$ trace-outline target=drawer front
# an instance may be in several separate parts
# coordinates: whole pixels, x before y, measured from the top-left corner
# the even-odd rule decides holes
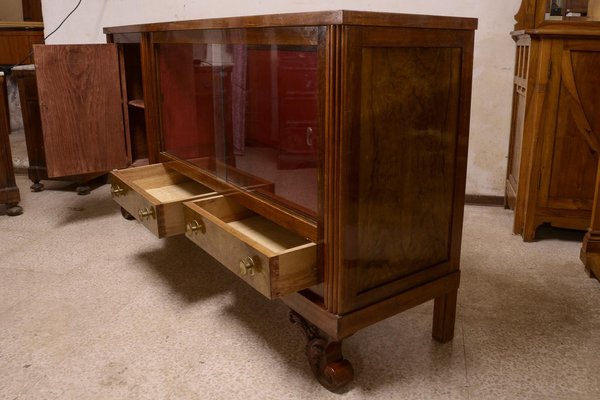
[[[310,287],[318,283],[316,244],[311,243],[278,253],[273,253],[259,244],[246,238],[241,234],[231,229],[223,222],[205,212],[199,212],[197,207],[192,209],[189,203],[185,203],[186,236],[210,255],[269,299],[275,298]]]
[[[159,221],[164,221],[162,214],[162,207],[153,203],[137,192],[112,172],[109,176],[110,189],[113,200],[140,222],[155,235],[159,237],[164,237],[164,231],[159,229]],[[184,230],[183,216],[181,216],[181,234]]]
[[[112,171],[109,176],[111,194],[113,199],[124,209],[140,222],[155,235],[160,238],[183,234],[185,230],[185,223],[183,209],[183,202],[217,195],[214,191],[206,186],[185,176],[170,168],[170,163],[164,163]]]

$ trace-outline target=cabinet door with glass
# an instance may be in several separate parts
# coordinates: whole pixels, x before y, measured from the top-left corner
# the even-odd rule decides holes
[[[249,30],[239,29],[154,33],[153,38],[157,60],[162,122],[164,151],[214,174],[218,178],[241,187],[252,188],[253,192],[309,218],[316,219],[318,210],[318,180],[320,137],[319,88],[324,74],[318,68],[318,27],[292,28],[277,28]]]

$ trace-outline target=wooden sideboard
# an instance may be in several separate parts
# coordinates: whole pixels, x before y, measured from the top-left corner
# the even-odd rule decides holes
[[[600,81],[596,72],[600,67],[600,22],[584,17],[564,17],[560,19],[547,20],[546,2],[524,1],[521,9],[517,15],[516,31],[511,34],[516,43],[516,55],[512,118],[506,188],[506,204],[515,211],[513,231],[527,241],[533,240],[537,229],[541,224],[548,223],[552,226],[585,230],[590,224],[595,189],[597,153],[591,143],[592,131],[600,121],[599,114],[591,110],[600,100]],[[577,9],[586,9],[578,2],[573,2],[579,4]]]
[[[64,61],[77,66],[81,56],[86,67],[112,73],[101,80],[94,71],[75,71],[85,78],[76,91],[96,113],[85,116],[90,127],[101,122],[105,136],[92,138],[99,147],[120,136],[126,139],[98,158],[99,168],[120,168],[133,165],[137,154],[145,154],[151,164],[111,172],[111,194],[127,218],[134,218],[159,237],[183,234],[268,299],[279,298],[292,309],[291,319],[301,327],[307,339],[306,353],[315,376],[327,389],[338,390],[353,379],[353,367],[342,355],[341,342],[361,329],[424,302],[434,300],[432,336],[442,343],[453,338],[457,296],[467,157],[475,19],[348,11],[330,11],[162,23],[105,28],[110,45],[46,46],[35,53],[44,135],[50,137],[48,126],[55,127],[56,147],[67,148],[81,139],[66,110],[87,110],[71,100],[62,104],[66,76],[51,82],[49,68]],[[91,93],[110,86],[113,95],[96,100]]]
[[[6,204],[6,214],[10,216],[20,215],[23,210],[18,204],[20,200],[20,193],[16,184],[14,172],[13,168],[9,136],[10,131],[10,127],[8,115],[5,111],[7,107],[6,85],[4,73],[0,71],[0,204]]]

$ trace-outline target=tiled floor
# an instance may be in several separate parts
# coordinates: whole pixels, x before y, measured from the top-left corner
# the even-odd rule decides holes
[[[184,238],[159,240],[135,222],[124,220],[103,185],[87,196],[77,196],[67,183],[45,181],[47,189],[40,193],[29,193],[29,181],[19,175],[24,215],[8,218],[0,205],[0,399],[340,399],[600,399],[600,284],[586,276],[578,258],[581,234],[545,232],[540,242],[526,244],[511,233],[511,212],[498,208],[467,207],[463,242],[462,275],[455,339],[441,346],[430,338],[432,304],[426,304],[360,331],[345,342],[345,354],[355,367],[357,377],[342,396],[329,393],[313,379],[303,353],[304,341],[297,328],[288,323],[287,308],[278,301],[270,302],[243,283]]]

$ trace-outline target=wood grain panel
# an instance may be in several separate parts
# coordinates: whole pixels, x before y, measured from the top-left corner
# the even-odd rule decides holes
[[[459,49],[387,48],[368,48],[363,50],[362,87],[363,102],[361,124],[358,187],[358,243],[357,252],[362,290],[374,287],[444,261],[448,258],[449,232],[452,199],[458,82]]]
[[[457,151],[459,124],[460,93],[467,87],[461,87],[462,47],[435,47],[436,39],[432,36],[414,38],[411,46],[405,29],[398,46],[378,47],[368,45],[384,35],[386,44],[392,43],[393,33],[382,30],[370,30],[367,43],[357,32],[351,56],[358,60],[348,72],[349,76],[360,77],[360,89],[348,97],[359,99],[347,107],[352,111],[352,133],[348,140],[348,187],[343,245],[345,262],[339,278],[340,287],[338,313],[342,314],[394,293],[399,287],[394,283],[413,274],[425,273],[431,280],[459,267],[457,259],[450,263],[454,213],[457,179],[464,174],[465,165],[461,162],[460,171],[455,170],[459,158],[466,158],[466,142],[461,145],[460,155]],[[445,38],[440,42],[464,45],[465,36],[439,33]],[[468,133],[468,124],[461,121],[462,131]],[[460,220],[454,223],[460,228]]]
[[[565,94],[566,90],[562,86],[558,102],[558,114],[551,163],[551,174],[549,178],[549,185],[547,202],[543,202],[545,206],[554,207],[591,210],[594,194],[594,185],[596,172],[597,160],[585,141],[584,137],[573,118],[571,108],[580,106],[573,102],[571,98]]]
[[[34,44],[43,43],[43,27],[35,30],[0,30],[0,64],[7,64],[7,65],[20,63],[23,64],[27,64],[32,62],[31,57],[27,57],[31,51]]]
[[[125,144],[117,47],[113,43],[103,45],[69,45],[35,46],[36,70],[46,159],[49,177],[55,177],[106,171],[127,166],[127,160]]]
[[[600,75],[599,71],[600,65],[600,43],[595,42],[593,47],[586,51],[579,51],[575,50],[570,52],[572,63],[573,74],[579,97],[584,113],[593,132],[597,139],[600,140]]]

